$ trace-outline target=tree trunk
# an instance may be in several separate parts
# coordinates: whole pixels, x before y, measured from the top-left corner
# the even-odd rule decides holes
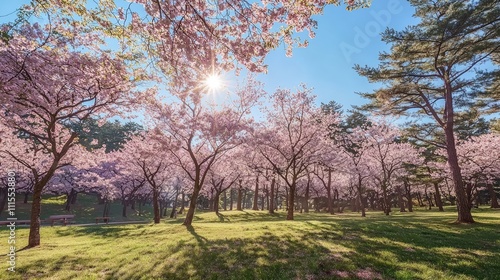
[[[42,177],[40,181],[36,182],[34,185],[33,195],[33,199],[31,213],[30,228],[28,244],[28,248],[36,247],[40,245],[40,224],[41,202],[41,197],[43,189],[49,181],[53,176],[56,170],[59,163],[59,159],[57,157],[53,162],[47,173]],[[66,145],[61,152],[60,156],[65,154],[64,150],[65,148],[67,153]],[[73,136],[70,138],[74,138]]]
[[[445,110],[444,108],[446,122],[444,127],[448,162],[452,175],[456,197],[457,208],[458,212],[457,222],[462,223],[473,223],[474,221],[471,212],[470,204],[468,204],[466,195],[464,189],[461,171],[458,161],[458,156],[457,156],[454,132],[454,118],[452,94],[453,90],[449,77],[445,76]]]
[[[467,198],[467,202],[468,204],[470,209],[472,209],[473,203],[473,184],[469,182],[470,183],[465,183],[465,193]]]
[[[281,205],[282,201],[279,201],[279,185],[277,181],[275,184],[276,189],[275,192],[275,199],[274,203],[275,205],[275,209],[277,212],[279,205],[281,210]]]
[[[334,210],[332,198],[331,187],[331,174],[332,172],[330,168],[328,170],[328,174],[327,191],[327,201],[328,213],[333,214],[334,214]]]
[[[340,208],[340,200],[339,193],[337,188],[336,187],[333,191],[333,197],[334,201],[332,201],[332,206],[335,207],[334,203],[336,200],[338,207],[339,210]],[[340,211],[339,212],[340,214]]]
[[[500,208],[497,198],[497,196],[492,184],[487,184],[487,188],[488,188],[490,194],[491,204],[491,208]]]
[[[213,205],[213,212],[214,210],[216,214],[219,214],[219,207],[220,195],[222,194],[216,191],[214,198]]]
[[[305,213],[309,213],[309,206],[310,184],[310,179],[308,175],[308,181],[306,187],[305,195],[304,200],[304,211]]]
[[[370,206],[371,209],[374,210],[376,209],[375,197],[375,193],[374,192],[370,192],[368,196],[368,198]]]
[[[248,205],[250,202],[248,198],[247,200],[247,189],[244,189],[243,192],[243,198],[242,205],[242,209],[249,208]]]
[[[290,187],[288,199],[288,205],[287,216],[287,220],[293,220],[294,218],[294,206],[295,196],[295,192],[296,186],[294,181]]]
[[[428,193],[426,189],[425,190],[425,197],[428,202],[428,209],[431,210],[433,205],[432,203],[432,199],[430,198]]]
[[[358,200],[356,195],[355,197],[351,198],[350,207],[351,205],[351,212],[358,212]]]
[[[122,217],[127,217],[127,204],[126,199],[123,199],[122,202]]]
[[[237,209],[238,211],[242,211],[243,210],[242,207],[242,190],[241,185],[239,189],[238,187],[237,205]]]
[[[163,203],[163,208],[162,217],[166,217],[168,214],[168,204],[165,200]]]
[[[8,196],[7,198],[8,192],[8,188],[6,187],[4,188],[0,188],[0,214],[2,213],[4,209],[6,204],[7,204]]]
[[[183,190],[181,193],[181,206],[178,212],[178,214],[182,214],[184,212],[185,208],[185,194]]]
[[[178,197],[179,193],[179,189],[177,186],[176,193],[173,203],[171,213],[169,217],[170,218],[174,218],[176,215],[177,209]]]
[[[407,200],[408,204],[408,210],[409,212],[413,212],[413,202],[411,192],[411,187],[409,183],[405,180],[404,179],[404,184],[406,195]]]
[[[233,188],[231,186],[230,191],[230,211],[234,210],[233,209],[233,196],[234,196],[233,192]]]
[[[420,207],[423,207],[424,205],[423,200],[421,196],[421,193],[419,192],[417,192],[417,199]]]
[[[227,193],[225,190],[223,193],[223,207],[224,211],[227,211]]]
[[[254,194],[253,206],[252,210],[259,210],[258,205],[258,201],[259,185],[259,178],[257,175],[256,180]]]
[[[440,212],[444,211],[443,205],[441,197],[440,189],[439,188],[439,184],[436,182],[434,182],[435,196],[436,205],[439,209]]]
[[[358,200],[359,206],[361,210],[361,215],[362,217],[366,217],[365,207],[362,199],[362,195],[360,191],[358,191]]]
[[[400,212],[406,212],[406,211],[404,203],[403,196],[401,188],[402,187],[398,185],[396,188],[397,193],[398,197],[398,202],[400,210]]]
[[[163,216],[164,218],[164,213],[167,212],[163,210],[166,208],[165,205],[166,202],[162,200],[159,200],[159,204],[160,220]]]
[[[288,211],[289,205],[289,191],[287,187],[285,187],[285,199],[286,211]]]
[[[362,179],[361,175],[358,174],[357,190],[358,194],[357,201],[359,204],[360,209],[361,207],[361,211],[362,217],[366,217],[365,208],[364,203],[363,205],[362,194]]]
[[[383,193],[383,202],[384,206],[383,208],[385,215],[389,215],[391,211],[391,205],[390,205],[387,193],[386,186],[384,186],[382,187]]]
[[[24,194],[24,199],[23,203],[26,204],[28,203],[29,195],[30,194],[27,190]],[[0,212],[1,214],[1,209],[2,209],[4,208],[0,208]]]
[[[184,220],[183,225],[187,226],[191,226],[193,221],[194,215],[196,209],[197,201],[201,187],[198,182],[195,181],[194,188],[189,205],[188,211]]]
[[[109,211],[109,203],[107,199],[104,199],[103,209],[102,216],[103,217],[108,217]]]
[[[73,197],[75,194],[75,192],[73,188],[72,188],[70,192],[67,196],[67,200],[66,202],[65,209],[66,211],[70,211],[70,206],[73,199]]]
[[[265,198],[266,206],[266,210],[269,210],[270,204],[270,196],[268,187],[266,184],[265,193]]]
[[[153,189],[153,203],[154,219],[154,223],[156,224],[160,223],[160,214],[159,199],[159,195],[158,191],[155,186]]]
[[[274,214],[274,209],[275,205],[274,198],[275,180],[275,178],[273,178],[271,182],[270,193],[269,209],[269,213],[272,214]]]
[[[71,199],[71,204],[75,205],[74,204],[76,203],[77,199],[78,192],[76,190],[73,194],[73,195]]]
[[[28,247],[34,247],[40,245],[40,223],[41,201],[41,195],[44,184],[40,183],[35,183],[33,195],[33,199],[31,213],[30,229],[29,238],[29,242]]]

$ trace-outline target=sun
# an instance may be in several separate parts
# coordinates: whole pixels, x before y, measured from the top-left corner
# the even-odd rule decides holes
[[[222,88],[223,86],[222,77],[221,79],[220,75],[214,74],[212,74],[206,78],[204,82],[205,87],[211,91],[213,92]]]

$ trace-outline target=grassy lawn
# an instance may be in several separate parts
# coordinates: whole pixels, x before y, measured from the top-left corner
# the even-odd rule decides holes
[[[387,217],[379,213],[368,212],[368,218],[362,218],[356,213],[347,213],[334,216],[314,213],[297,215],[295,221],[284,221],[285,213],[281,212],[273,216],[257,211],[223,211],[219,218],[213,213],[202,213],[196,216],[193,228],[187,228],[181,225],[182,219],[162,221],[160,225],[151,224],[54,227],[41,228],[42,246],[34,249],[22,250],[17,253],[17,273],[11,274],[6,272],[6,262],[2,260],[0,278],[9,279],[236,279],[433,279],[500,279],[500,211],[483,208],[473,210],[477,223],[472,225],[458,225],[453,223],[456,215],[450,207],[445,213],[420,210],[413,213],[395,213]],[[18,228],[17,233],[17,245],[20,249],[27,244],[28,228]],[[0,230],[0,252],[7,252],[7,230],[4,226]]]

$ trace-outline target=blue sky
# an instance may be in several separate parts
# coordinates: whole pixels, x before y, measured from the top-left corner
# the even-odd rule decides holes
[[[265,61],[269,65],[268,74],[260,74],[258,79],[265,83],[267,91],[274,91],[277,87],[288,88],[296,88],[301,81],[314,89],[314,93],[318,96],[318,102],[327,102],[334,100],[343,105],[345,109],[349,109],[351,105],[359,105],[367,102],[354,92],[371,92],[377,86],[368,82],[366,78],[358,76],[352,67],[356,64],[374,66],[378,65],[378,55],[380,51],[389,50],[388,46],[382,42],[379,33],[389,27],[400,30],[411,24],[417,23],[416,19],[412,17],[414,10],[406,0],[373,0],[372,7],[349,12],[342,6],[330,6],[326,8],[324,15],[317,16],[318,26],[315,39],[310,39],[308,48],[295,49],[292,57],[286,58],[284,48],[273,51]]]
[[[380,51],[388,50],[388,46],[381,42],[379,33],[388,27],[400,30],[409,25],[416,23],[416,19],[412,18],[414,10],[406,0],[373,0],[372,7],[349,12],[345,10],[345,6],[330,6],[326,8],[324,14],[314,17],[318,22],[315,39],[309,39],[309,47],[294,49],[293,57],[286,57],[284,46],[270,53],[265,62],[268,66],[268,74],[258,74],[257,79],[265,83],[265,87],[268,92],[273,92],[277,87],[294,89],[301,83],[305,83],[309,87],[314,88],[314,92],[318,97],[318,102],[327,102],[334,100],[343,105],[345,109],[349,109],[351,105],[359,105],[365,103],[355,92],[370,92],[378,86],[367,82],[366,78],[358,76],[352,67],[356,64],[375,66],[378,64],[378,55]],[[0,5],[0,22],[12,21],[15,17],[15,13],[5,16],[13,12],[21,5],[30,2],[27,0],[20,0],[16,1],[3,1]]]

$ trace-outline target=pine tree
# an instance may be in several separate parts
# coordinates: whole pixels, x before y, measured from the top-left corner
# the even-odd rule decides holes
[[[380,64],[377,68],[355,66],[360,75],[365,76],[372,82],[384,82],[384,87],[373,92],[361,94],[372,102],[363,108],[378,110],[391,114],[419,117],[423,121],[436,123],[443,132],[448,162],[451,171],[457,199],[458,217],[457,223],[474,223],[464,190],[461,172],[457,157],[455,133],[457,115],[472,108],[483,108],[490,102],[498,101],[497,97],[490,90],[498,79],[500,70],[491,63],[493,55],[500,51],[500,7],[496,0],[464,1],[455,0],[443,1],[410,0],[411,4],[416,8],[415,16],[422,20],[416,25],[407,27],[402,31],[388,29],[382,34],[383,41],[391,45],[391,50],[380,54]]]

